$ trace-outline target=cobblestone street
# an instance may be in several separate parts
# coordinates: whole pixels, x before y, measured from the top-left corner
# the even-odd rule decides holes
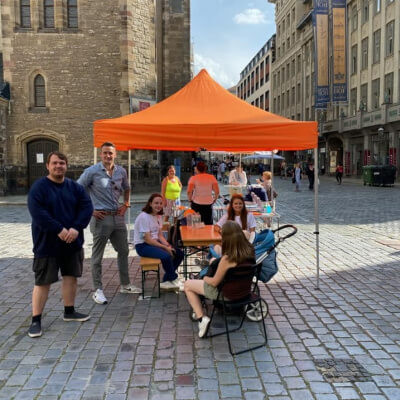
[[[33,281],[30,218],[26,205],[0,205],[0,399],[103,399],[112,400],[135,399],[190,399],[353,400],[400,400],[400,188],[365,187],[353,180],[340,186],[332,178],[322,177],[320,190],[320,291],[315,288],[314,194],[307,189],[304,179],[301,193],[296,193],[290,180],[275,179],[278,194],[277,211],[282,215],[281,222],[297,225],[299,233],[278,247],[279,273],[266,285],[260,284],[262,296],[269,304],[270,313],[266,320],[268,339],[268,347],[234,357],[230,356],[225,335],[210,339],[198,339],[198,326],[189,320],[189,308],[184,294],[162,293],[160,299],[139,299],[138,295],[120,294],[115,254],[109,245],[106,250],[102,276],[109,305],[93,303],[90,264],[91,234],[86,232],[86,255],[84,276],[80,279],[76,305],[79,311],[91,313],[91,320],[81,324],[61,321],[63,308],[59,283],[53,284],[43,317],[43,336],[34,340],[26,335],[31,320],[30,309]],[[261,332],[255,322],[246,321],[243,329],[234,335],[234,346],[261,341]],[[141,279],[136,257],[131,257],[131,280],[139,287]],[[134,204],[131,217],[132,222],[143,205]]]

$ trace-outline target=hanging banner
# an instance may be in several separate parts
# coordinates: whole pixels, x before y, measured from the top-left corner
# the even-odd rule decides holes
[[[329,71],[328,64],[329,60],[328,49],[328,24],[329,0],[316,0],[314,5],[313,18],[314,39],[315,51],[315,108],[326,108],[327,104],[330,100],[329,91]]]
[[[346,0],[331,0],[332,12],[332,31],[333,53],[333,60],[332,73],[333,79],[332,102],[347,102],[347,72],[346,67],[347,63],[346,42]]]

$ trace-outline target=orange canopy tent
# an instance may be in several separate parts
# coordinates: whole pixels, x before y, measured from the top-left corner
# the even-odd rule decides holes
[[[211,78],[204,68],[193,80],[173,95],[158,104],[140,112],[113,119],[98,120],[94,122],[94,146],[99,147],[106,141],[113,142],[119,150],[142,149],[175,150],[181,151],[218,150],[237,152],[246,152],[270,150],[299,150],[315,148],[318,142],[317,123],[313,121],[305,122],[292,120],[264,111],[245,102],[230,93]]]
[[[204,68],[194,79],[173,95],[158,104],[140,112],[113,119],[98,120],[94,122],[94,147],[100,147],[103,142],[113,142],[118,150],[146,149],[157,150],[196,151],[200,150],[238,152],[249,152],[271,150],[302,150],[314,148],[315,174],[318,178],[318,156],[317,152],[318,140],[317,122],[311,121],[306,122],[292,120],[264,111],[245,102],[230,93],[211,78]],[[319,232],[318,209],[318,179],[316,179],[315,192],[315,222],[317,277],[317,288],[319,288]]]

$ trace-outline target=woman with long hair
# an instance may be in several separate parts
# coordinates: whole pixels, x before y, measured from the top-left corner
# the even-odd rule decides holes
[[[179,178],[175,175],[176,171],[174,165],[170,165],[167,169],[167,176],[163,180],[161,186],[161,193],[163,197],[164,215],[165,221],[167,222],[172,214],[173,207],[180,205],[180,196],[182,188],[182,184]]]
[[[227,211],[214,226],[214,230],[221,234],[222,228],[227,221],[232,221],[237,223],[241,227],[246,238],[252,243],[255,237],[256,221],[253,214],[247,210],[243,196],[240,194],[233,194],[230,200]],[[210,246],[210,255],[211,259],[208,261],[212,262],[212,260],[221,256],[221,246],[216,245],[214,246]]]
[[[150,197],[141,212],[135,220],[134,231],[134,243],[137,254],[142,257],[156,258],[160,258],[165,273],[160,288],[166,290],[179,288],[180,284],[176,270],[182,261],[184,256],[181,250],[170,245],[165,238],[162,232],[163,199],[160,193],[153,193]]]
[[[220,233],[224,224],[228,221],[233,221],[237,223],[241,226],[242,230],[246,231],[250,233],[255,231],[256,226],[256,222],[254,217],[252,213],[248,212],[245,203],[243,196],[239,194],[232,195],[227,209],[227,213],[223,215],[213,228]]]
[[[201,304],[200,295],[204,296],[211,300],[216,300],[218,296],[218,286],[222,281],[227,271],[231,268],[243,265],[251,265],[255,263],[255,256],[253,247],[246,238],[239,224],[233,221],[227,221],[222,228],[222,256],[215,274],[213,277],[206,276],[202,280],[192,279],[186,281],[184,285],[184,289],[188,300],[194,312],[199,323],[199,337],[203,337],[207,331],[208,326],[210,321],[209,317],[205,315]],[[236,293],[231,293],[233,299]]]

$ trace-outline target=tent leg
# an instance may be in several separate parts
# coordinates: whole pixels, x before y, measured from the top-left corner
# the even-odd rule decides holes
[[[271,166],[271,198],[266,200],[273,202],[273,193],[274,175],[274,153],[272,150],[271,155],[272,153],[271,163],[270,168]]]
[[[94,149],[93,157],[94,157],[93,161],[93,165],[95,165],[97,162],[97,148],[95,147],[94,147],[93,151]]]
[[[131,150],[129,150],[128,153],[128,179],[129,185],[131,188]],[[131,212],[131,208],[128,208],[128,227],[127,225],[128,233],[128,243],[131,243],[130,238],[130,230]],[[130,200],[131,194],[129,194],[129,202],[130,204]]]
[[[319,251],[319,215],[318,198],[319,180],[318,176],[319,176],[318,170],[319,172],[318,153],[318,146],[314,150],[314,180],[315,178],[314,185],[314,207],[315,229],[314,233],[316,240],[316,289],[319,290],[320,288],[320,274]]]

